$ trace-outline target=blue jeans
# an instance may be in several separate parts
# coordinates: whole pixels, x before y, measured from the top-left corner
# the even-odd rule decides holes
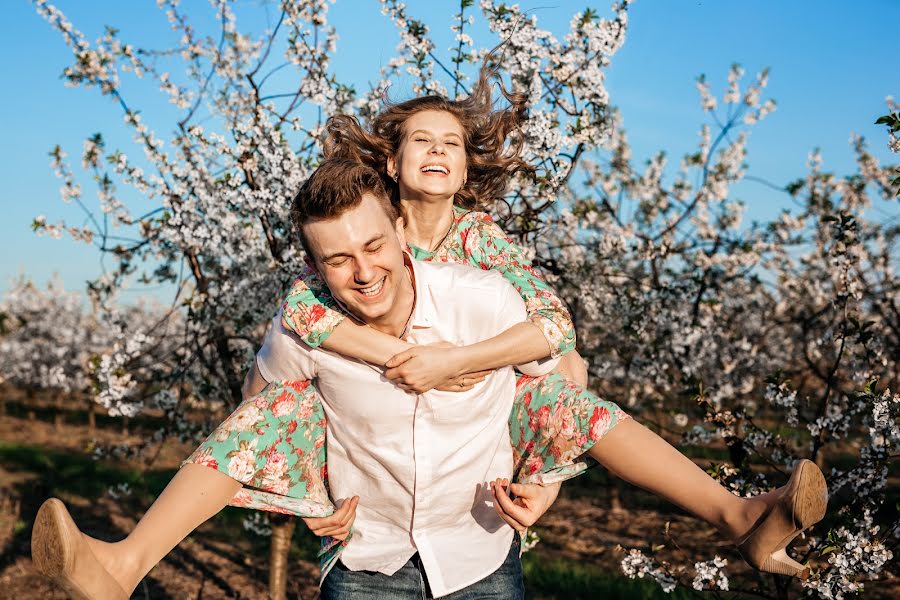
[[[405,600],[420,599],[425,600],[433,598],[418,554],[415,554],[404,566],[390,576],[378,572],[349,570],[339,561],[327,575],[321,587],[321,600]],[[440,600],[478,600],[482,599],[519,600],[524,599],[524,586],[519,551],[519,536],[515,534],[513,543],[504,562],[497,570],[478,582],[445,596]]]

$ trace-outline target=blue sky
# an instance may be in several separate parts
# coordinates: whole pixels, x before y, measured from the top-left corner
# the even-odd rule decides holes
[[[859,3],[836,0],[753,1],[639,0],[630,11],[628,39],[607,74],[611,101],[621,109],[637,158],[643,159],[663,148],[674,161],[696,146],[697,133],[704,119],[694,86],[696,76],[705,72],[717,94],[723,90],[729,65],[740,62],[750,77],[765,66],[771,68],[769,95],[778,101],[778,110],[753,130],[748,148],[750,174],[781,184],[803,175],[808,151],[821,147],[827,169],[840,173],[853,172],[853,156],[848,143],[851,131],[866,136],[875,155],[889,162],[885,130],[872,124],[885,110],[884,97],[900,98],[900,77],[896,65],[895,23],[900,22],[900,0],[867,0]],[[38,214],[81,224],[80,212],[58,199],[59,182],[50,171],[47,152],[58,143],[73,158],[78,158],[84,137],[102,131],[110,147],[133,149],[118,108],[94,90],[65,88],[59,76],[71,57],[61,38],[34,11],[29,1],[6,2],[0,25],[0,49],[4,58],[0,71],[5,90],[0,99],[0,126],[5,135],[0,164],[2,218],[0,222],[0,290],[6,290],[12,278],[23,271],[41,284],[58,272],[68,288],[78,289],[100,272],[100,256],[94,248],[70,241],[36,237],[30,230],[31,219]],[[338,0],[329,14],[340,35],[333,71],[365,90],[367,81],[377,80],[379,67],[393,56],[398,37],[375,0]],[[152,0],[79,2],[60,0],[56,3],[93,42],[106,23],[121,29],[121,38],[136,44],[160,47],[174,43],[172,32]],[[459,3],[443,0],[409,0],[408,13],[429,23],[441,55],[449,56],[451,18]],[[606,16],[610,6],[603,1],[520,1],[522,8],[533,8],[541,25],[562,36],[573,13],[590,5]],[[785,196],[748,181],[737,188],[735,195],[747,202],[747,219],[766,220],[786,206]],[[152,127],[162,134],[174,127],[173,111],[162,98],[135,86],[134,96]],[[262,0],[237,0],[238,28],[259,32],[276,13],[276,4]],[[199,29],[212,21],[208,3],[198,0],[187,0]],[[495,43],[490,37],[475,37],[483,45]]]

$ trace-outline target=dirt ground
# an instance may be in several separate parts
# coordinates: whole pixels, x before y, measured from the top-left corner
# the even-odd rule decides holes
[[[92,435],[77,415],[68,417],[69,423],[56,427],[49,411],[40,411],[30,420],[24,405],[10,402],[0,425],[0,598],[66,599],[66,594],[34,571],[29,557],[31,523],[40,503],[51,494],[60,495],[69,505],[80,527],[101,539],[120,540],[148,505],[154,489],[158,492],[191,449],[189,445],[169,444],[162,448],[151,469],[141,471],[137,463],[89,460],[93,440],[116,441],[131,439],[121,431],[120,421],[104,419]],[[559,499],[536,528],[542,540],[533,551],[537,557],[596,567],[597,571],[618,575],[625,548],[653,549],[658,557],[680,565],[717,554],[728,559],[727,571],[734,589],[760,580],[742,563],[733,547],[719,540],[710,527],[632,488],[611,482],[605,473],[596,470],[564,487]],[[265,598],[267,587],[267,540],[243,530],[241,523],[246,512],[228,508],[184,541],[150,573],[134,594],[133,598]],[[314,561],[316,542],[300,523],[290,563],[289,596],[295,598],[316,598],[318,569]],[[105,481],[124,475],[150,481],[145,491],[116,499],[109,494]],[[900,597],[900,583],[894,579],[867,586],[865,598]],[[611,510],[611,490],[618,489],[623,510]],[[789,597],[801,597],[798,586]]]

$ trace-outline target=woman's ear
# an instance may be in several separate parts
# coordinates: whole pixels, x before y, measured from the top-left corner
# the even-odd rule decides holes
[[[398,175],[396,167],[396,159],[392,156],[388,157],[386,165],[386,171],[388,175],[392,179],[396,182],[398,179]]]
[[[403,217],[399,216],[395,222],[395,229],[396,233],[401,245],[401,248],[407,248],[407,243],[405,237],[405,222]]]

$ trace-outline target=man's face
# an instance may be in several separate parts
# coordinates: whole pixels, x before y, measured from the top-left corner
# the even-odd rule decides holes
[[[307,244],[317,267],[335,298],[361,320],[372,325],[389,324],[393,321],[391,312],[398,294],[407,280],[402,250],[405,245],[401,218],[393,223],[376,197],[367,193],[357,207],[347,211],[337,218],[310,221],[303,226]]]

